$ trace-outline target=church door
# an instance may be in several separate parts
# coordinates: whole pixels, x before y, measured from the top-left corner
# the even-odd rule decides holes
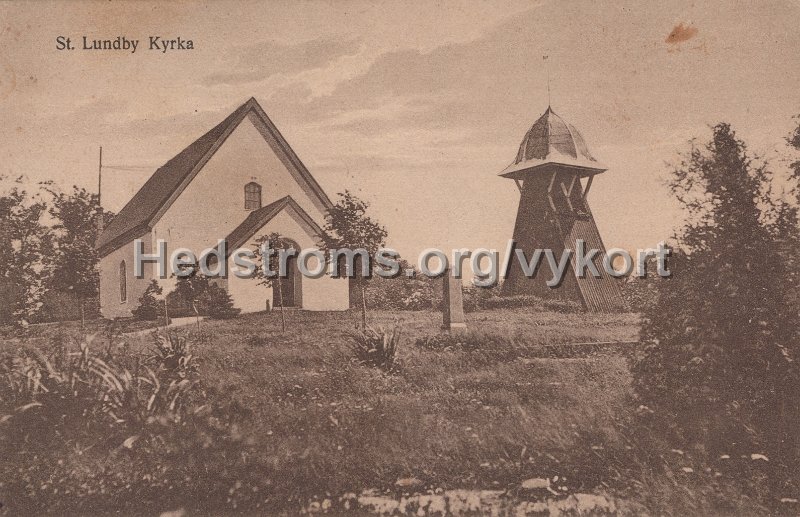
[[[273,307],[279,307],[282,305],[287,308],[302,308],[302,277],[297,264],[297,257],[295,256],[287,259],[287,274],[285,278],[279,278],[277,282],[273,285]],[[300,249],[296,245],[294,249]]]

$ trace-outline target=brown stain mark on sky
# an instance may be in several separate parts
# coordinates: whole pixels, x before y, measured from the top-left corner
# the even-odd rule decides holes
[[[690,26],[686,26],[682,23],[680,23],[676,26],[675,26],[665,40],[666,43],[671,44],[677,44],[688,40],[695,36],[698,32],[697,28]]]

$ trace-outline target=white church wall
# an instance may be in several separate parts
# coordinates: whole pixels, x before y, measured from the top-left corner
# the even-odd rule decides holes
[[[324,311],[328,310],[332,311],[345,310],[349,308],[349,283],[347,278],[333,278],[326,274],[326,275],[319,278],[303,278],[303,308],[307,310],[318,311]]]
[[[100,304],[102,316],[106,318],[128,317],[132,316],[131,311],[138,306],[138,301],[154,276],[152,264],[146,264],[143,270],[145,278],[134,278],[134,245],[132,241],[99,260],[100,290]],[[124,302],[120,300],[120,265],[124,259],[126,267],[126,288],[127,296]],[[148,254],[152,252],[150,234],[142,236],[144,253]]]
[[[327,273],[319,278],[301,277],[302,308],[308,310],[346,310],[349,306],[348,280],[344,278],[331,278]],[[228,290],[236,306],[244,312],[253,312],[265,310],[267,300],[272,304],[272,289],[260,284],[257,278],[240,278],[233,274],[234,265],[232,257],[229,261],[229,273],[227,281]],[[257,237],[275,232],[295,241],[301,249],[316,248],[317,244],[300,222],[298,218],[285,209],[260,229],[244,247],[252,250],[255,246],[254,242]],[[309,270],[315,269],[315,258],[308,261]]]
[[[324,219],[324,212],[308,195],[298,183],[249,118],[245,118],[161,217],[154,227],[154,238],[166,239],[170,253],[177,247],[187,247],[199,254],[202,250],[215,245],[218,239],[223,239],[247,217],[250,211],[244,209],[244,188],[247,183],[255,182],[262,186],[262,206],[289,195],[315,220],[321,224]]]

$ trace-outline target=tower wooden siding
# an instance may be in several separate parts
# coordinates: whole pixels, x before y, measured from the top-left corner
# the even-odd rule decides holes
[[[515,249],[521,249],[529,261],[536,249],[551,249],[557,262],[566,248],[573,250],[569,265],[559,285],[552,288],[545,284],[553,275],[544,256],[532,277],[526,277],[515,256],[502,289],[502,294],[507,296],[523,294],[578,301],[589,311],[612,311],[624,308],[619,281],[604,271],[603,260],[606,250],[588,204],[582,178],[590,178],[606,170],[591,155],[580,133],[548,108],[525,136],[515,161],[502,175],[515,180],[520,190],[520,203],[514,229]],[[575,276],[577,244],[578,239],[584,240],[584,252],[594,249],[598,250],[593,262],[601,276],[595,278],[588,269],[582,279]]]

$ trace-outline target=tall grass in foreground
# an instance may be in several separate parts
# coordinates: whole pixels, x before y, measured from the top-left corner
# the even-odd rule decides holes
[[[57,344],[47,353],[33,347],[23,347],[4,357],[0,370],[3,380],[2,391],[3,405],[11,412],[2,418],[16,422],[22,421],[59,431],[74,431],[73,426],[86,428],[91,426],[106,425],[113,428],[141,426],[150,417],[168,412],[177,416],[194,381],[191,377],[194,367],[192,356],[183,349],[174,348],[172,338],[160,338],[165,354],[143,361],[137,358],[131,365],[124,365],[110,357],[103,359],[93,354],[88,341],[77,342],[77,350],[71,350],[65,343]]]
[[[227,484],[227,468],[238,466],[244,444],[233,418],[239,411],[229,405],[222,409],[212,406],[201,384],[188,338],[174,335],[155,335],[152,354],[96,355],[90,340],[77,341],[57,340],[43,350],[25,345],[0,352],[0,466],[0,499],[11,514],[72,513],[108,513],[119,508],[121,494],[129,512],[155,511],[174,497],[186,500],[196,496],[193,482],[209,497],[224,500],[227,489],[209,482],[205,468],[214,463],[218,483]],[[167,490],[181,483],[189,484],[181,495]]]

